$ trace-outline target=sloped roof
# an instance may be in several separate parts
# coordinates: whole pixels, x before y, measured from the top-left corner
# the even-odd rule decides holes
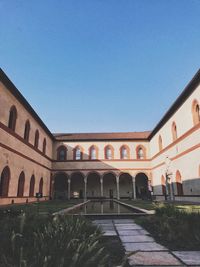
[[[151,132],[150,131],[146,131],[144,132],[124,132],[102,133],[63,133],[53,134],[56,140],[63,141],[79,141],[77,140],[84,141],[90,141],[94,140],[98,141],[105,140],[147,140]]]

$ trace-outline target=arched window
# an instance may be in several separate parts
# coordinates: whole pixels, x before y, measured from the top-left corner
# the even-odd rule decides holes
[[[138,159],[145,159],[146,157],[146,151],[145,147],[144,147],[141,145],[139,145],[136,149],[137,160]]]
[[[130,157],[130,150],[128,146],[124,145],[120,148],[120,158],[123,159],[129,159]]]
[[[78,146],[74,148],[74,160],[82,160],[83,149],[79,146]]]
[[[28,142],[29,141],[30,127],[30,123],[28,119],[25,124],[24,135],[24,139]]]
[[[192,109],[193,121],[194,125],[198,124],[200,121],[200,109],[199,104],[197,100],[194,100],[193,102]]]
[[[109,145],[105,147],[105,159],[110,160],[114,158],[114,150],[112,146]]]
[[[34,197],[35,182],[35,177],[33,174],[31,177],[29,191],[29,197]]]
[[[66,159],[67,151],[65,146],[60,146],[59,148],[58,146],[57,153],[57,160],[61,161],[65,161]]]
[[[159,143],[159,150],[160,152],[163,148],[162,138],[159,134],[158,145]]]
[[[38,149],[39,141],[39,132],[40,131],[36,130],[35,135],[34,147]]]
[[[0,181],[0,197],[7,197],[8,195],[9,190],[10,176],[10,170],[8,166],[6,166],[3,170],[1,174]]]
[[[97,147],[93,145],[93,146],[90,147],[89,151],[90,159],[92,160],[96,160],[98,157],[98,148]]]
[[[39,184],[39,193],[43,195],[43,178],[41,178]]]
[[[176,124],[174,121],[172,124],[172,138],[174,142],[177,138],[177,129]]]
[[[8,127],[12,130],[15,131],[16,125],[17,115],[17,111],[15,106],[12,106],[10,110],[9,117]]]
[[[177,171],[176,174],[176,180],[177,194],[178,196],[182,196],[183,195],[183,191],[182,180],[181,175],[179,171]]]
[[[21,172],[20,176],[19,177],[18,184],[17,197],[23,197],[24,193],[24,189],[25,177],[24,172]]]
[[[43,143],[43,153],[46,154],[46,138],[44,138]]]
[[[166,185],[165,178],[162,174],[161,180],[162,190],[162,194],[165,195],[166,195]]]

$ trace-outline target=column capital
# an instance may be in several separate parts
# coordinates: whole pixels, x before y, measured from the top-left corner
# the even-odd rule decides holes
[[[100,178],[100,182],[102,185],[103,181],[103,177]]]
[[[68,183],[71,183],[71,179],[69,177],[68,179]]]

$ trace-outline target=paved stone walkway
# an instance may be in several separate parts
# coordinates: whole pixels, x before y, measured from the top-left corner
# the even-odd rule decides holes
[[[128,259],[130,266],[170,266],[168,267],[177,266],[200,266],[200,251],[170,251],[165,247],[155,242],[152,236],[145,230],[140,226],[134,223],[134,220],[130,219],[115,219],[111,220],[107,219],[105,220],[98,220],[92,221],[96,224],[103,230],[105,236],[119,236],[120,239],[128,256]]]

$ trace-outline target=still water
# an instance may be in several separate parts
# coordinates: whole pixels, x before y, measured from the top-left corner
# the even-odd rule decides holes
[[[131,214],[140,212],[137,210],[130,209],[114,201],[90,201],[85,205],[78,209],[73,211],[74,214],[83,214],[81,215],[92,214]]]

